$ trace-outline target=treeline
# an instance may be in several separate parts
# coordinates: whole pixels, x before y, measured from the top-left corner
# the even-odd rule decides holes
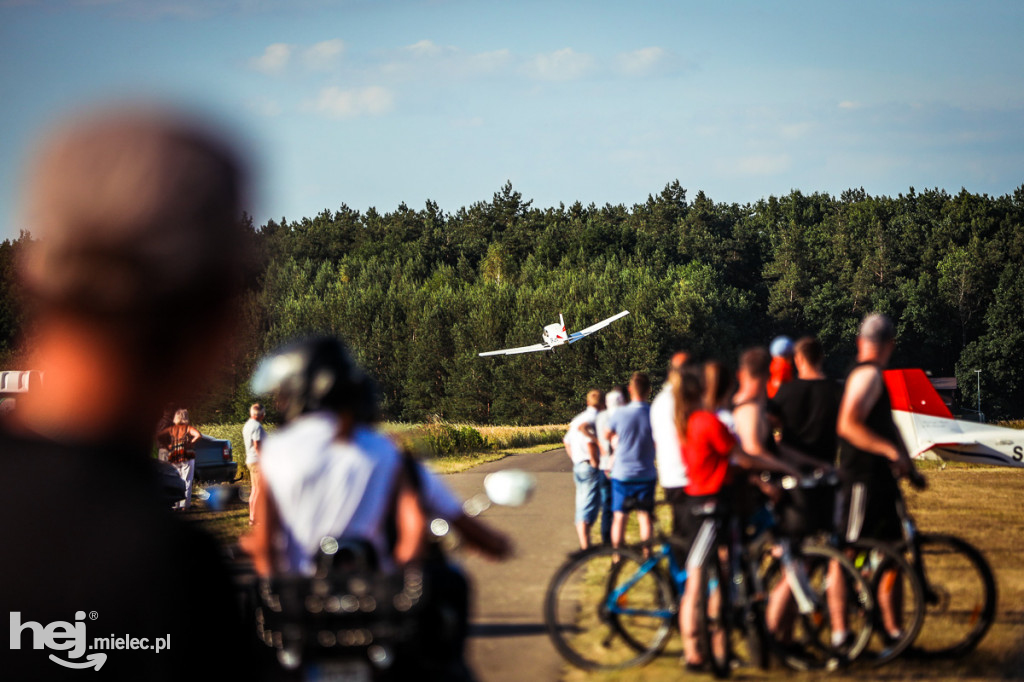
[[[898,322],[899,342],[894,365],[922,367],[937,376],[957,374],[967,406],[975,405],[976,369],[981,369],[982,408],[988,418],[1024,415],[1024,186],[1003,197],[931,190],[892,197],[871,197],[860,188],[840,195],[794,193],[745,205],[716,203],[701,192],[691,199],[677,181],[642,204],[535,208],[508,184],[486,201],[446,214],[433,201],[416,211],[403,204],[390,214],[341,208],[297,221],[273,221],[251,228],[254,273],[241,310],[238,363],[228,369],[228,389],[211,393],[205,418],[241,419],[250,397],[244,380],[261,353],[306,332],[341,334],[380,384],[385,415],[391,420],[529,424],[566,421],[579,407],[585,390],[623,382],[638,368],[660,377],[672,352],[684,348],[701,356],[733,360],[744,346],[767,342],[776,334],[818,334],[829,353],[828,369],[837,376],[849,369],[858,320],[872,309],[888,313]],[[570,332],[626,309],[632,314],[582,342],[550,352],[491,358],[477,358],[477,352],[538,343],[542,327],[563,313]],[[10,278],[5,262],[23,241],[0,244],[0,276]],[[0,291],[0,323],[17,323]],[[14,331],[0,335],[0,352],[13,346]]]

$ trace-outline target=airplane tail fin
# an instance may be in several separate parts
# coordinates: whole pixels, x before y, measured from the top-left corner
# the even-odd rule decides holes
[[[562,338],[568,338],[568,335],[564,321],[563,315],[560,312],[559,317],[560,317],[561,329],[558,335]]]
[[[884,371],[884,377],[890,398],[892,409],[915,414],[953,419],[953,416],[922,369],[896,369]]]

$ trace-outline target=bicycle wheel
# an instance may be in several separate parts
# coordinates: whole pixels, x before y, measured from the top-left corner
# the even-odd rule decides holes
[[[806,580],[805,588],[809,601],[801,610],[779,558],[769,554],[763,570],[763,581],[769,597],[769,608],[774,622],[769,623],[769,640],[779,660],[788,667],[798,670],[832,670],[847,664],[859,657],[869,644],[876,605],[870,585],[844,554],[829,546],[804,544],[795,560],[802,565]],[[847,635],[841,644],[833,644],[833,627],[842,621]]]
[[[601,546],[575,554],[557,571],[548,588],[545,599],[544,614],[548,633],[556,649],[571,664],[586,670],[619,669],[647,663],[662,650],[670,637],[678,609],[668,583],[656,569],[655,560],[645,560],[642,555],[625,548],[617,549]]]
[[[997,588],[991,568],[981,553],[967,542],[954,536],[938,534],[923,534],[918,537],[921,566],[925,580],[925,598],[927,606],[924,624],[914,643],[914,651],[930,657],[952,657],[963,656],[974,649],[993,623],[996,614]]]
[[[742,632],[742,641],[739,646],[733,645],[732,650],[733,656],[743,661],[749,666],[765,670],[770,669],[771,658],[769,640],[764,619],[764,601],[749,601],[749,595],[743,598],[744,604],[736,607],[734,622]]]
[[[847,550],[852,556],[851,560],[859,571],[869,579],[877,607],[873,624],[874,633],[862,657],[867,664],[878,666],[887,663],[904,652],[914,641],[920,631],[925,616],[924,593],[921,582],[903,554],[888,543],[861,539]]]
[[[732,657],[731,634],[731,616],[730,593],[728,581],[724,579],[717,552],[710,552],[700,570],[700,588],[697,601],[698,641],[702,659],[707,662],[714,676],[719,679],[730,677]]]

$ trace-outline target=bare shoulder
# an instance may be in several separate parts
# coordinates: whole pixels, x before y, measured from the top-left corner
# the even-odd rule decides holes
[[[873,403],[880,394],[883,383],[882,371],[876,366],[864,364],[857,367],[851,372],[847,379],[844,395],[844,402],[864,402]]]

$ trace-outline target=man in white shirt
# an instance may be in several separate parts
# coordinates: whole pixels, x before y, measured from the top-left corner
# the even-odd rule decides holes
[[[259,460],[266,432],[262,424],[265,417],[265,409],[260,403],[254,403],[250,408],[250,417],[244,425],[242,430],[243,440],[246,451],[246,466],[249,470],[251,487],[249,497],[249,524],[253,526],[256,522],[256,511],[262,488],[262,476]]]
[[[600,506],[599,471],[599,454],[595,426],[598,413],[602,406],[603,397],[600,391],[595,389],[587,393],[587,408],[572,420],[563,441],[567,453],[573,463],[573,475],[576,488],[575,503],[575,523],[581,549],[587,549],[590,545],[589,535],[591,526],[596,521]]]

